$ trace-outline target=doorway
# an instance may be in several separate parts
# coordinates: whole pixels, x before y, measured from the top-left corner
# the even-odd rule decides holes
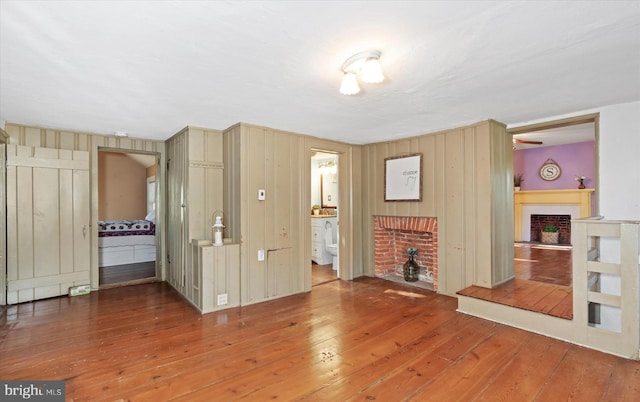
[[[338,182],[338,154],[328,151],[313,151],[311,158],[311,192],[310,196],[311,202],[311,259],[310,263],[312,287],[338,279],[340,272],[338,253],[338,241],[339,237],[338,212],[339,189]]]
[[[154,281],[158,279],[156,220],[156,207],[158,196],[156,189],[158,154],[128,152],[108,149],[98,149],[98,238],[99,286],[102,288]]]
[[[536,124],[507,130],[513,137],[514,202],[515,206],[514,232],[515,278],[571,286],[571,248],[570,220],[597,214],[598,114]],[[575,205],[575,197],[582,200],[587,198],[588,204]],[[548,230],[558,234],[550,239],[543,232]]]
[[[5,305],[6,303],[6,279],[7,275],[6,256],[6,144],[5,146],[7,136],[4,130],[0,129],[0,226],[3,228],[0,231],[0,289],[2,289],[0,293],[0,306]]]

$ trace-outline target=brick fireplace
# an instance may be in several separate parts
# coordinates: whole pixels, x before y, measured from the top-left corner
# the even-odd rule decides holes
[[[541,241],[541,232],[544,226],[550,224],[557,226],[559,234],[559,244],[571,244],[571,215],[554,215],[532,214],[530,218],[531,220],[530,224],[531,228],[530,239],[532,241]]]
[[[413,217],[373,216],[374,228],[374,252],[375,276],[378,277],[399,279],[403,281],[403,266],[408,258],[407,251],[408,247],[415,247],[419,250],[415,260],[420,266],[419,282],[405,282],[417,286],[430,288],[437,292],[438,262],[437,252],[438,248],[437,231],[437,219],[430,217]]]
[[[514,191],[514,241],[535,241],[540,238],[539,229],[531,227],[533,215],[547,215],[551,216],[564,215],[570,216],[570,219],[577,219],[592,216],[594,213],[592,200],[595,189],[565,189],[561,190],[540,190]],[[563,234],[561,228],[560,239],[561,243],[570,243],[571,235],[568,230]],[[565,224],[570,226],[570,221]],[[558,225],[557,223],[549,222]]]

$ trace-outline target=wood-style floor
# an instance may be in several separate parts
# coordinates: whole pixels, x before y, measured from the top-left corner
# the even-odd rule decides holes
[[[516,244],[514,251],[514,264],[515,278],[492,289],[476,286],[472,286],[457,292],[458,294],[519,308],[542,313],[565,319],[573,319],[571,266],[571,247],[557,248],[532,244]]]
[[[173,400],[192,401],[279,400],[340,401],[355,400],[406,401],[640,401],[640,363],[588,349],[456,312],[457,299],[375,278],[364,278],[353,281],[332,281],[314,287],[311,292],[202,316],[164,282],[108,289],[72,298],[63,297],[7,307],[0,328],[0,378],[4,380],[65,380],[67,401],[162,401]]]
[[[319,265],[312,262],[312,286],[316,286],[330,281],[337,280],[337,272],[333,270],[333,265],[331,264],[323,265]]]
[[[565,286],[572,286],[572,252],[570,246],[550,246],[532,243],[516,243],[514,246],[514,273],[516,278]]]

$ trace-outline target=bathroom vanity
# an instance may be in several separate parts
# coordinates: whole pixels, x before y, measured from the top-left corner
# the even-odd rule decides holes
[[[325,238],[325,226],[328,221],[331,225],[332,235],[334,240],[337,239],[337,216],[324,216],[311,216],[311,237],[312,241],[311,246],[312,248],[311,253],[313,261],[320,265],[332,264],[332,256],[326,249]]]

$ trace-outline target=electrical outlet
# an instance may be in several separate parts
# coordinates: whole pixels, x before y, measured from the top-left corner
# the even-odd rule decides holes
[[[258,252],[258,261],[264,261],[265,257],[265,253],[264,249],[259,249]]]
[[[218,306],[222,305],[226,305],[228,302],[228,294],[221,294],[217,295],[217,304]]]

